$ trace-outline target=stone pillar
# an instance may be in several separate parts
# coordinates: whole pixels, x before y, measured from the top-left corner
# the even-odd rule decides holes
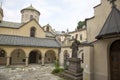
[[[43,55],[42,57],[42,65],[44,65],[44,59],[45,59]]]
[[[29,57],[26,57],[25,67],[26,66],[28,66],[28,61]]]
[[[10,64],[10,57],[7,57],[7,61],[6,66],[9,66]]]

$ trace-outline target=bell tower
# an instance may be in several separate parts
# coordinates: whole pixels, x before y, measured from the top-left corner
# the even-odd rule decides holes
[[[24,23],[25,23],[31,20],[31,19],[35,19],[38,23],[39,21],[40,12],[37,10],[31,5],[30,6],[21,10],[21,22]]]

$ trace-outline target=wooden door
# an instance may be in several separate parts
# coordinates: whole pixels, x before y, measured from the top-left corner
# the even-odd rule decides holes
[[[110,80],[120,80],[120,40],[115,41],[111,46],[110,51]]]

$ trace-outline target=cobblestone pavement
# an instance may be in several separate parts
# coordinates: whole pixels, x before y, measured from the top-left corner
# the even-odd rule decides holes
[[[51,71],[55,68],[54,67],[53,65],[47,65],[43,66],[39,65],[30,65],[27,67],[22,66],[18,65],[20,66],[16,65],[18,66],[9,66],[11,67],[0,66],[0,80],[65,80],[61,78],[52,74],[51,75]]]

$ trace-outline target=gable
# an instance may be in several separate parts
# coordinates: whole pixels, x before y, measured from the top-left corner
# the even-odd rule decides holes
[[[45,33],[42,28],[39,24],[38,22],[37,24],[37,20],[36,22],[33,18],[32,20],[22,25],[17,28],[10,28],[9,26],[7,27],[0,27],[0,34],[14,35],[19,36],[23,36],[30,37],[30,31],[31,27],[35,27],[36,28],[36,32],[35,37],[41,38],[45,38]]]
[[[25,34],[29,36],[30,35],[30,31],[32,27],[35,27],[36,29],[36,37],[41,38],[45,38],[45,33],[41,26],[40,27],[39,23],[36,22],[38,21],[35,21],[34,19],[29,22],[25,24],[19,28],[20,31],[25,32],[24,35]],[[22,34],[23,34],[23,33],[22,33]]]

